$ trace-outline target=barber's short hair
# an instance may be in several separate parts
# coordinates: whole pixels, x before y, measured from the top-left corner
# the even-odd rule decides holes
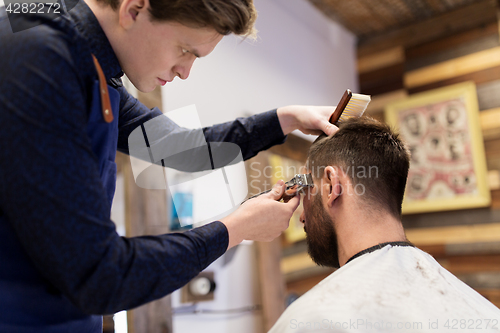
[[[180,23],[193,28],[203,28],[207,27],[215,29],[220,35],[227,35],[232,34],[243,36],[254,37],[256,33],[254,26],[257,16],[257,12],[252,0],[149,0],[150,6],[149,10],[152,20],[159,21],[171,21]],[[115,11],[120,7],[121,0],[97,0],[112,7]]]
[[[309,149],[308,160],[308,167],[316,178],[321,179],[326,166],[338,167],[351,179],[353,186],[360,184],[363,191],[354,191],[362,193],[362,200],[372,208],[385,210],[397,217],[401,217],[401,208],[407,179],[410,160],[409,151],[397,133],[393,132],[389,126],[368,117],[352,118],[341,123],[337,132],[332,136],[318,138]]]

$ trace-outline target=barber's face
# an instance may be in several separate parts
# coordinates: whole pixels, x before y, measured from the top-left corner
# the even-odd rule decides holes
[[[121,66],[130,80],[140,91],[147,92],[152,91],[157,85],[163,85],[177,77],[187,79],[194,61],[199,57],[203,57],[210,54],[223,37],[212,28],[192,28],[176,22],[152,22],[146,9],[148,2],[144,2],[144,6],[134,5],[136,0],[132,0],[132,5],[125,14],[124,35],[112,45],[118,57]]]
[[[327,213],[322,204],[321,195],[318,190],[311,189],[304,194],[303,204],[304,210],[300,220],[304,221],[304,229],[306,233],[306,239],[308,246],[308,252],[315,263],[321,266],[335,267],[336,268],[340,267],[338,256],[337,237],[334,226],[334,221]]]

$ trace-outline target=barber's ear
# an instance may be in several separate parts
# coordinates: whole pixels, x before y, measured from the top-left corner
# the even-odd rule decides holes
[[[144,15],[146,14],[146,11],[149,5],[149,0],[122,0],[119,10],[119,22],[120,26],[126,30],[133,26],[136,21],[139,14]]]
[[[335,201],[342,193],[342,186],[340,180],[339,173],[337,169],[331,166],[325,168],[323,180],[325,185],[325,189],[324,189],[326,193],[323,193],[323,197],[326,199],[326,203],[328,207],[332,207]]]

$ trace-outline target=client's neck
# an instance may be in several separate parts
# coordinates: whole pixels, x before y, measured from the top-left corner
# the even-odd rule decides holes
[[[351,257],[364,250],[382,243],[393,242],[404,242],[406,239],[401,221],[388,212],[374,211],[373,210],[365,211],[351,208],[341,212],[335,216],[338,245],[339,260],[340,266],[343,266]]]

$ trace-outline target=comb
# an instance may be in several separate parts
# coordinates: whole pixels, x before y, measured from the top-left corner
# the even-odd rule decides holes
[[[362,116],[371,100],[371,96],[367,95],[352,93],[350,89],[347,89],[342,97],[330,119],[330,123],[334,124],[341,123],[341,122],[354,117],[358,118]]]

